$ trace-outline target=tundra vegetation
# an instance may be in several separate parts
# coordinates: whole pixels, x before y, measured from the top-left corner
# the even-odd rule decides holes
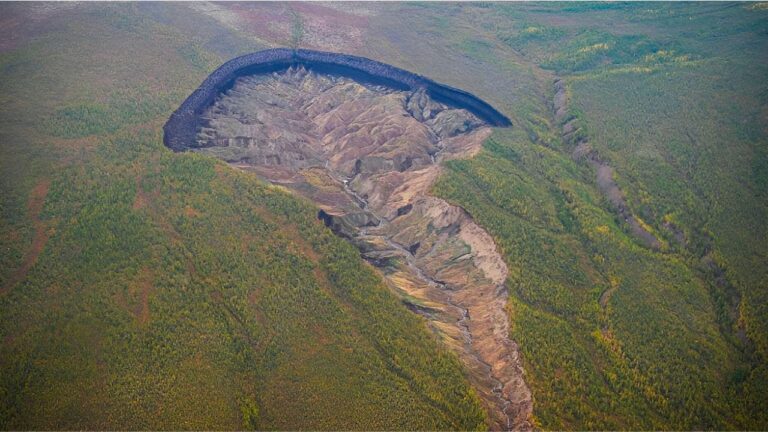
[[[0,426],[5,429],[78,428],[476,429],[484,427],[485,415],[456,358],[429,335],[423,321],[399,304],[354,248],[325,230],[309,203],[205,156],[171,153],[162,146],[161,128],[171,112],[219,65],[231,57],[265,48],[291,45],[367,56],[474,93],[510,117],[514,128],[494,132],[474,159],[448,161],[432,193],[466,209],[494,238],[508,266],[510,337],[519,344],[534,400],[534,422],[545,429],[768,429],[768,129],[768,10],[763,3],[393,4],[293,4],[162,5],[151,4],[1,5],[0,48]],[[593,166],[574,149],[584,142],[609,167],[632,215],[660,241],[653,249],[636,239],[598,186]],[[555,104],[555,80],[564,82],[564,96]]]
[[[161,126],[172,110],[221,59],[189,43],[191,35],[178,32],[130,6],[107,6],[62,13],[48,25],[54,29],[2,55],[2,230],[0,424],[3,429],[303,429],[474,429],[484,427],[485,415],[455,356],[439,346],[418,317],[404,309],[353,247],[332,234],[316,217],[316,209],[286,192],[199,155],[174,155],[162,146]],[[36,9],[4,5],[5,15],[25,19]],[[189,32],[219,29],[204,18],[196,18]],[[45,242],[39,254],[30,254],[35,242]]]
[[[436,187],[436,193],[465,208],[494,235],[509,264],[511,334],[524,352],[538,420],[544,428],[631,429],[765,429],[766,384],[768,268],[766,264],[768,205],[766,194],[766,74],[768,65],[765,11],[757,5],[725,5],[572,4],[565,7],[550,5],[488,5],[497,15],[472,12],[479,25],[526,60],[540,66],[549,82],[563,79],[566,99],[548,103],[537,112],[519,110],[516,117],[523,130],[498,132],[486,143],[485,152],[471,160],[447,162],[448,172]],[[594,170],[574,151],[579,143],[589,143],[591,152],[613,168],[613,176],[636,219],[659,240],[659,248],[648,248],[634,236],[596,186]],[[555,88],[545,86],[540,94],[552,102]],[[498,54],[482,53],[484,59],[504,58]],[[556,116],[559,102],[567,113]]]

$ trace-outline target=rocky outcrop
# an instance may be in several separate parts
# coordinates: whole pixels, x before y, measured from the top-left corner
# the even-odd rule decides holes
[[[164,127],[164,144],[175,151],[181,151],[191,146],[195,141],[196,132],[199,127],[199,116],[208,109],[218,95],[230,89],[239,77],[283,71],[291,67],[303,66],[308,67],[319,73],[353,78],[356,82],[363,82],[400,90],[415,90],[422,89],[432,99],[452,107],[465,109],[483,121],[493,126],[511,126],[510,120],[485,102],[469,93],[433,81],[425,77],[382,63],[362,57],[326,52],[299,49],[295,50],[278,48],[261,51],[235,58],[225,63],[210,75],[182,104],[172,115]]]
[[[366,259],[381,270],[385,281],[413,312],[424,316],[432,329],[464,361],[468,377],[489,411],[492,429],[531,429],[532,398],[525,381],[518,347],[509,338],[506,286],[507,268],[490,236],[462,209],[428,194],[440,171],[440,160],[474,155],[491,132],[487,121],[473,113],[434,98],[427,87],[398,88],[369,80],[360,81],[312,67],[294,66],[284,70],[240,77],[198,116],[195,138],[188,146],[189,150],[209,154],[282,185],[313,201],[320,208],[318,216],[327,226],[357,246]]]

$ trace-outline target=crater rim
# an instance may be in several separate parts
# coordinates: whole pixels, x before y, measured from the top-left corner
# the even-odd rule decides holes
[[[429,97],[450,107],[465,109],[492,127],[512,127],[510,119],[486,102],[470,93],[457,88],[436,82],[422,75],[364,57],[332,52],[301,49],[273,48],[239,56],[224,63],[207,77],[201,84],[172,114],[164,126],[164,145],[176,152],[183,151],[192,146],[195,141],[200,117],[206,109],[212,105],[218,96],[233,87],[237,79],[241,77],[279,72],[295,67],[302,66],[317,73],[347,77],[363,84],[380,85],[397,90],[414,91],[423,88]]]

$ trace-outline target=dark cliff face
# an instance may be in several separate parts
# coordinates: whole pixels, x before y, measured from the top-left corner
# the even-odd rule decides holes
[[[172,115],[164,127],[164,144],[175,151],[184,150],[194,142],[200,114],[212,104],[217,95],[231,88],[237,77],[281,71],[293,66],[304,66],[320,73],[350,77],[357,81],[390,87],[401,90],[416,90],[422,87],[433,99],[452,107],[465,109],[492,126],[506,127],[511,125],[510,120],[487,103],[469,93],[433,81],[425,77],[382,63],[362,57],[326,52],[308,50],[270,49],[235,58],[225,63],[210,75],[182,104]]]

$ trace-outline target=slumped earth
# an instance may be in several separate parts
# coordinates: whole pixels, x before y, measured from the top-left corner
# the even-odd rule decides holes
[[[531,429],[532,394],[526,384],[517,345],[509,339],[506,279],[508,271],[492,239],[463,209],[428,194],[440,171],[441,160],[470,157],[477,153],[492,129],[467,110],[450,108],[431,99],[423,90],[403,91],[359,83],[349,78],[321,75],[301,67],[273,74],[242,77],[203,114],[195,151],[218,157],[241,169],[252,171],[272,183],[280,184],[313,201],[321,209],[318,216],[337,233],[355,244],[367,260],[380,269],[388,284],[411,310],[425,317],[429,325],[463,360],[470,380],[486,405],[494,429]]]

